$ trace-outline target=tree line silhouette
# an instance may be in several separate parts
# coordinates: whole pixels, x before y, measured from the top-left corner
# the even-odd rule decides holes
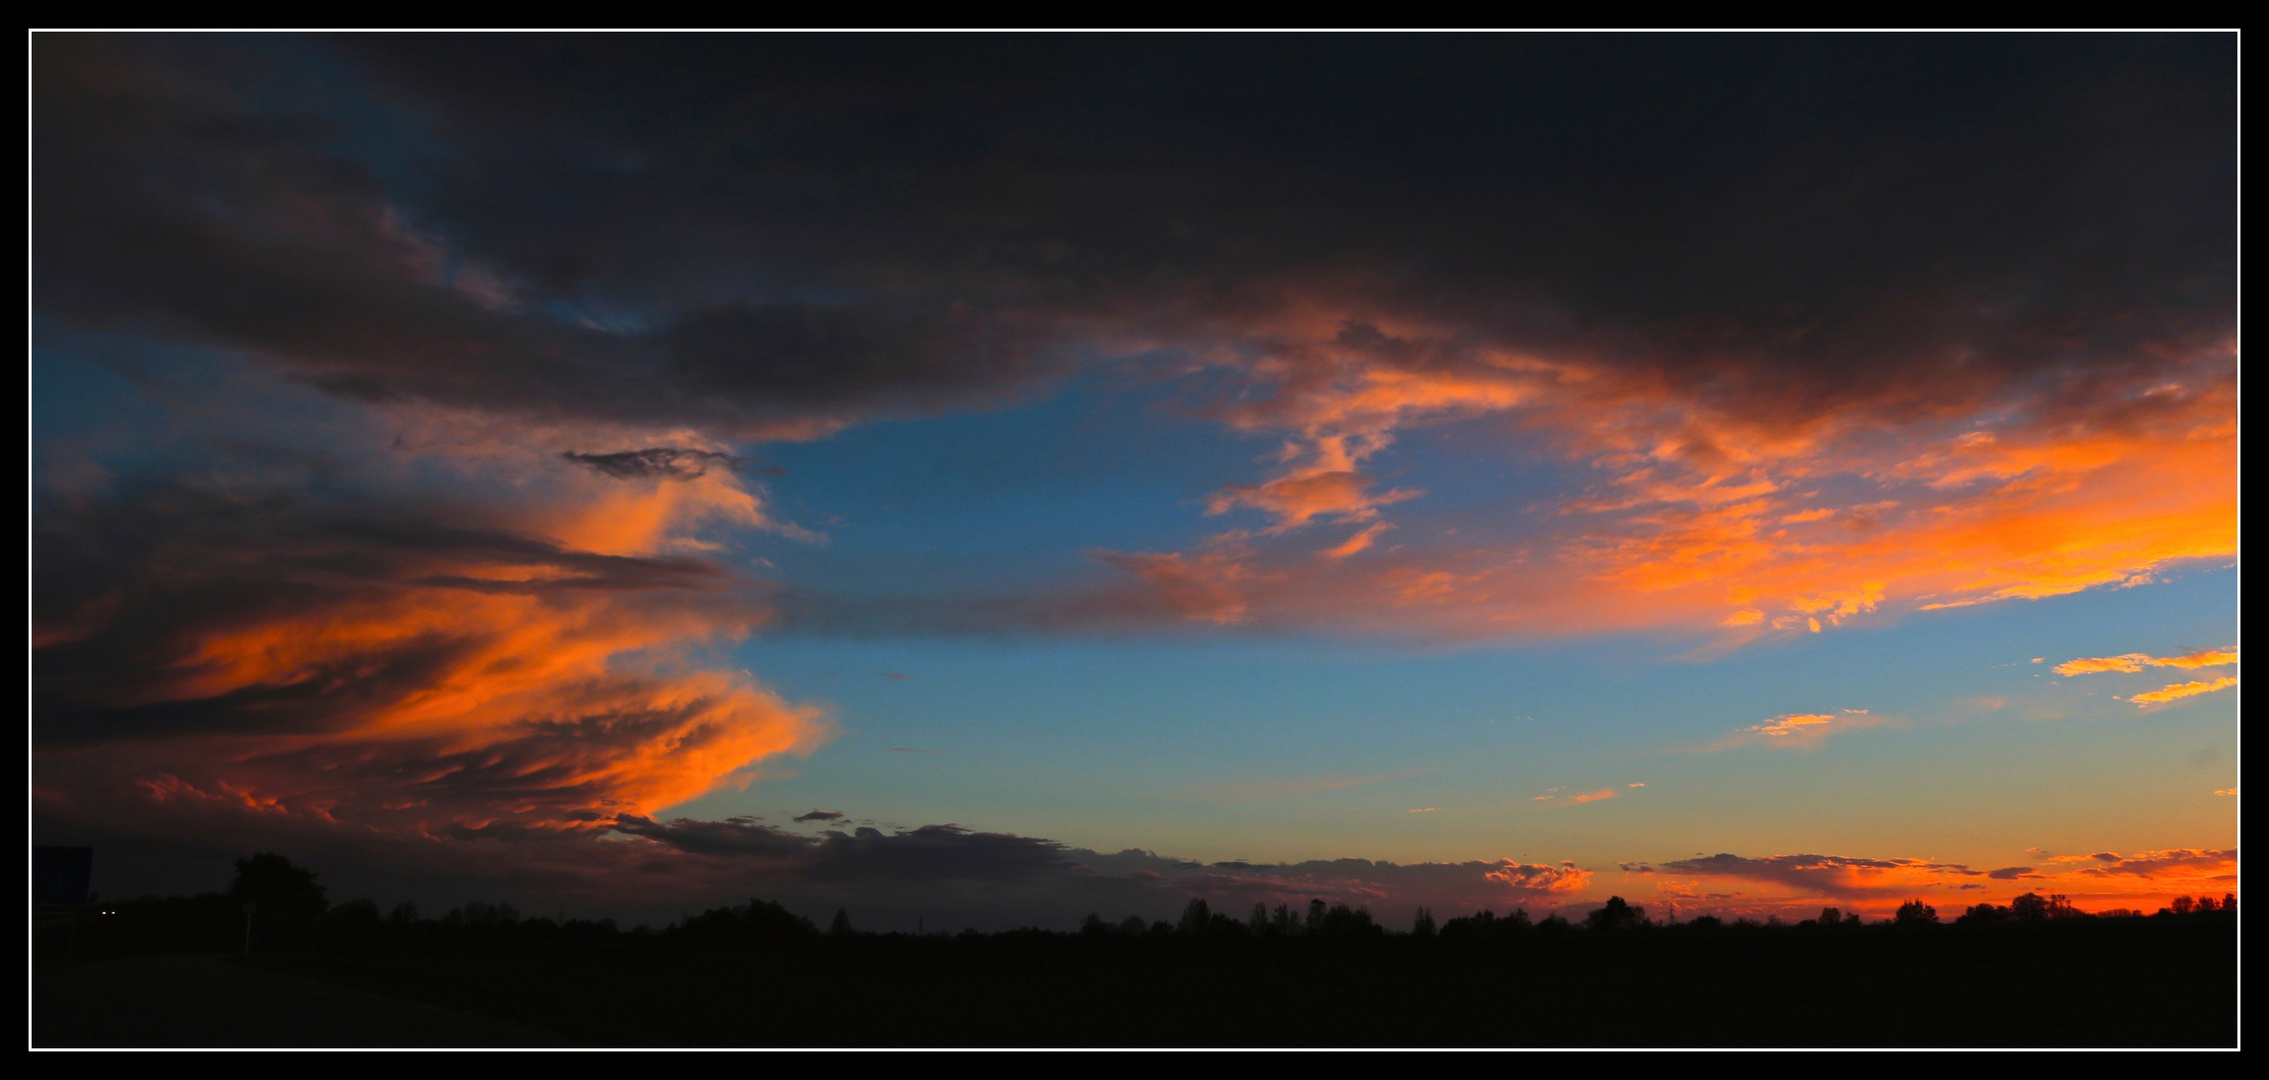
[[[1243,918],[1215,909],[1205,898],[1191,899],[1174,922],[1130,916],[1115,922],[1091,913],[1072,934],[1026,928],[998,933],[879,934],[856,929],[847,910],[837,910],[827,929],[771,900],[713,908],[661,927],[621,927],[615,920],[530,917],[507,903],[471,902],[430,918],[406,901],[385,910],[368,898],[332,904],[314,872],[272,852],[236,861],[236,876],[226,892],[92,904],[69,938],[69,951],[91,955],[196,952],[288,953],[297,951],[396,952],[649,950],[668,952],[913,940],[1207,944],[1277,941],[1345,943],[1399,939],[1448,947],[1512,941],[1758,932],[1908,931],[1942,925],[1936,908],[1920,900],[1907,900],[1890,919],[1871,922],[1833,907],[1796,923],[1698,916],[1681,921],[1651,919],[1645,908],[1614,896],[1576,923],[1555,913],[1536,921],[1523,909],[1500,915],[1488,909],[1439,921],[1429,909],[1417,908],[1407,931],[1391,930],[1362,907],[1313,899],[1303,908],[1255,903]],[[2083,913],[2065,896],[2025,893],[2004,906],[1981,902],[1951,921],[1962,928],[2084,923],[2143,915],[2130,911]],[[2234,919],[2237,899],[2232,893],[2220,898],[2182,896],[2149,918],[2161,920]],[[44,952],[56,952],[56,942],[40,941]]]

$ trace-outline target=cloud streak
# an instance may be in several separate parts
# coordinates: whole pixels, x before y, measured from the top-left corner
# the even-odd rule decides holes
[[[2159,690],[2134,695],[2129,699],[2139,706],[2159,704],[2230,688],[2238,684],[2237,677],[2223,677],[2208,681],[2195,680],[2177,684],[2170,684]]]
[[[2210,649],[2173,657],[2155,657],[2141,652],[2109,657],[2081,658],[2060,663],[2053,669],[2056,674],[2067,677],[2100,672],[2136,673],[2147,667],[2172,667],[2188,669],[2232,665],[2239,661],[2235,647],[2221,649]]]
[[[1738,730],[1700,749],[1709,752],[1744,746],[1761,746],[1809,751],[1816,750],[1832,736],[1852,731],[1881,726],[1891,722],[1890,718],[1875,716],[1867,709],[1845,709],[1835,713],[1795,713],[1783,714]]]

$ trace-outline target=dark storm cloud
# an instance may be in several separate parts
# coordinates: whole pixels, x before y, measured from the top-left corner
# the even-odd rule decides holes
[[[507,412],[698,424],[736,432],[983,401],[1070,364],[1089,335],[1182,343],[1298,296],[1426,318],[1449,336],[1406,364],[1454,364],[1475,343],[1623,358],[1702,391],[1761,364],[1776,374],[1736,379],[1745,411],[1789,415],[1838,401],[1978,395],[2040,370],[2133,363],[2138,346],[2226,338],[2234,313],[2234,39],[2226,35],[970,37],[869,36],[362,36],[321,39],[166,39],[44,35],[35,41],[35,306],[78,325],[131,327],[255,351],[345,395],[425,399]]]
[[[796,822],[829,821],[840,820],[846,816],[843,812],[815,810],[796,816],[791,820]]]
[[[48,35],[37,45],[34,257],[38,310],[77,328],[118,329],[243,350],[281,364],[331,392],[363,400],[417,399],[512,414],[706,426],[741,433],[855,415],[863,407],[955,402],[1046,371],[1029,332],[998,311],[972,309],[943,296],[860,288],[816,298],[700,278],[622,278],[564,290],[541,285],[547,274],[418,223],[421,183],[402,183],[398,146],[366,146],[351,122],[262,95],[337,58],[262,42]],[[753,249],[730,276],[771,276]],[[561,234],[608,225],[553,220]]]
[[[665,824],[626,814],[613,825],[617,831],[658,841],[691,853],[778,859],[793,857],[800,878],[817,882],[969,880],[996,882],[1015,881],[1070,867],[1061,845],[1044,839],[971,831],[952,824],[931,825],[889,834],[864,826],[848,834],[834,830],[816,838],[804,838],[761,825],[679,819]]]
[[[625,557],[567,550],[548,540],[503,530],[446,523],[411,508],[336,505],[306,494],[231,494],[161,483],[120,496],[44,495],[36,501],[33,526],[34,738],[42,746],[181,735],[336,730],[437,685],[442,676],[493,646],[498,631],[460,619],[456,629],[415,630],[417,610],[467,595],[520,596],[559,608],[601,602],[635,613],[646,597],[672,606],[746,603],[731,596],[734,579],[714,562],[678,557]],[[266,676],[203,689],[202,676],[233,663],[259,663],[257,656],[214,653],[215,645],[287,626],[279,646],[359,620],[380,628],[391,618],[413,628],[317,656],[303,669],[284,664]]]
[[[1252,903],[1303,903],[1314,897],[1366,907],[1395,921],[1415,905],[1430,904],[1444,910],[1557,906],[1588,883],[1589,873],[1574,866],[1493,862],[1399,864],[1361,859],[1315,860],[1299,863],[1199,862],[1132,848],[1112,854],[1077,848],[1046,839],[975,831],[948,824],[885,832],[870,828],[805,837],[746,821],[655,820],[628,814],[615,818],[612,828],[692,857],[712,879],[742,881],[794,905],[824,910],[841,901],[911,923],[920,911],[1003,927],[1036,922],[1067,927],[1089,911],[1169,916],[1189,897],[1204,896],[1242,918]]]

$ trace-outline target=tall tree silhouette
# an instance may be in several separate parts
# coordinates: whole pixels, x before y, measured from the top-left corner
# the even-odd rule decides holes
[[[246,951],[258,944],[289,948],[302,942],[314,923],[328,908],[324,887],[317,884],[315,872],[294,865],[287,857],[272,853],[259,853],[235,862],[236,876],[227,895],[246,913]]]
[[[1199,936],[1204,934],[1210,929],[1211,915],[1209,906],[1203,898],[1194,898],[1187,904],[1176,928],[1177,933],[1184,936]]]

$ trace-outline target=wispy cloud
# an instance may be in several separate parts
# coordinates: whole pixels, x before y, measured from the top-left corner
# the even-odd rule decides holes
[[[1709,752],[1754,745],[1788,749],[1815,750],[1833,735],[1888,724],[1892,719],[1877,716],[1865,709],[1846,709],[1833,713],[1784,713],[1733,732],[1699,750]]]
[[[2107,657],[2078,658],[2059,664],[2053,669],[2056,674],[2069,677],[2085,674],[2107,672],[2135,673],[2149,667],[2170,667],[2190,669],[2231,665],[2238,662],[2238,653],[2235,646],[2221,649],[2211,649],[2170,657],[2156,657],[2143,653],[2133,653]]]
[[[1611,788],[1604,788],[1581,792],[1569,792],[1562,788],[1556,787],[1548,790],[1545,794],[1532,797],[1531,801],[1546,803],[1548,808],[1559,808],[1583,805],[1617,797],[1618,792]]]
[[[2134,695],[2129,699],[2139,706],[2158,704],[2226,689],[2237,685],[2239,681],[2236,677],[2222,677],[2209,681],[2192,681],[2176,684],[2170,684],[2159,690]]]

